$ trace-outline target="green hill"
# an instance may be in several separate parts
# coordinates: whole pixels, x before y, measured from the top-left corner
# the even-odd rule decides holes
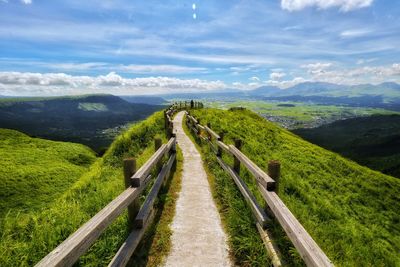
[[[225,131],[225,143],[232,144],[234,139],[239,138],[244,142],[242,151],[259,166],[266,170],[268,160],[279,159],[282,165],[282,173],[279,194],[289,208],[334,263],[338,266],[400,266],[400,181],[394,177],[388,176],[361,166],[338,155],[303,140],[299,137],[267,121],[256,114],[247,110],[226,111],[211,109],[206,109],[191,112],[204,124],[209,123],[216,132]],[[249,233],[257,234],[255,229],[247,227],[249,212],[245,211],[240,195],[229,177],[224,173],[216,162],[215,157],[204,147],[205,157],[209,170],[214,176],[215,194],[227,226],[236,259],[243,264],[262,265],[262,263],[255,263],[261,254],[255,252],[256,246]],[[292,256],[297,254],[288,245],[287,239],[278,238],[278,243],[290,265],[297,265]],[[261,203],[261,198],[255,189],[253,179],[242,167],[241,174]],[[225,155],[225,160],[232,162],[229,156]]]
[[[162,137],[165,143],[163,113],[158,112],[147,119],[135,125],[116,139],[102,158],[98,158],[82,176],[71,179],[69,188],[65,187],[63,193],[49,197],[47,203],[44,207],[28,213],[10,214],[0,219],[0,266],[32,266],[52,250],[124,190],[122,170],[122,162],[125,157],[136,157],[139,168],[154,152],[154,137],[158,136]],[[106,266],[128,235],[127,218],[126,214],[117,219],[105,232],[89,251],[79,259],[77,266]],[[48,168],[37,161],[42,157],[38,157],[33,165],[37,166],[37,175],[42,174],[47,177]],[[27,157],[21,158],[23,162],[30,161],[34,154],[21,151]],[[67,169],[58,169],[59,172],[64,172],[61,177],[65,177],[71,174]],[[94,158],[90,150],[82,146],[76,147],[91,154],[90,161]],[[22,186],[31,176],[15,181]],[[51,147],[45,147],[43,142],[43,152],[55,150]],[[8,164],[13,164],[14,155],[8,156]],[[70,161],[81,164],[80,159],[71,157]],[[25,150],[32,151],[35,150],[29,147],[35,144],[26,144]],[[80,153],[78,149],[66,155],[76,155]],[[35,187],[35,183],[30,183],[31,188],[24,186],[28,191]],[[12,136],[11,141],[4,141],[11,144],[16,137]],[[51,156],[50,152],[48,157],[43,156],[44,162]],[[12,152],[10,144],[9,152],[3,152],[7,154]],[[57,185],[50,181],[52,187]],[[11,169],[7,176],[11,176]],[[71,144],[60,143],[66,146]],[[18,197],[25,198],[26,195]],[[15,132],[10,132],[15,136]]]
[[[0,218],[9,212],[14,214],[17,212],[26,212],[47,206],[49,202],[63,194],[84,172],[88,171],[89,167],[95,160],[95,153],[83,145],[70,143],[50,141],[37,138],[32,138],[22,133],[12,130],[4,129],[0,129]]]

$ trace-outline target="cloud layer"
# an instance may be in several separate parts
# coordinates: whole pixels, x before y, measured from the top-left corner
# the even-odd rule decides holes
[[[62,73],[47,73],[43,74],[39,73],[5,72],[0,72],[0,94],[9,95],[27,95],[31,96],[38,95],[68,95],[98,93],[108,93],[120,95],[123,94],[155,94],[177,92],[182,92],[205,91],[221,89],[227,87],[222,81],[209,81],[197,79],[182,79],[166,77],[127,78],[122,77],[116,73],[112,72],[106,75],[101,75],[93,77],[89,76],[74,76]]]
[[[291,11],[296,11],[301,10],[308,7],[316,7],[320,9],[325,9],[335,7],[339,7],[341,11],[347,12],[356,9],[367,7],[372,4],[373,0],[281,0],[281,7],[286,10]]]
[[[270,76],[270,80],[266,81],[266,84],[271,85],[278,86],[282,88],[286,88],[294,85],[308,81],[315,82],[325,82],[338,84],[353,85],[367,83],[377,84],[388,81],[400,83],[400,64],[396,63],[386,66],[368,66],[352,68],[340,68],[329,62],[319,62],[299,66],[306,71],[306,75],[303,77],[298,77],[288,80],[281,80],[274,78],[274,71]]]

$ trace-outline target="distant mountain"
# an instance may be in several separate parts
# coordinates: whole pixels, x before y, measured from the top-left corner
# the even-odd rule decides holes
[[[314,82],[304,82],[306,83],[301,83],[294,86],[290,88],[285,90],[281,90],[281,95],[292,95],[294,94],[304,96],[310,95],[329,96],[335,96],[335,93],[339,90],[347,90],[347,86],[344,86],[330,83]]]
[[[145,104],[156,105],[163,105],[167,104],[167,100],[164,99],[164,98],[156,96],[119,96],[123,99],[128,102],[133,103]]]
[[[162,109],[162,106],[157,105],[139,104],[130,103],[116,96],[110,95],[88,95],[86,96],[42,98],[23,98],[3,99],[0,102],[0,124],[2,128],[6,128],[18,130],[34,136],[55,140],[76,142],[86,144],[98,152],[102,147],[106,147],[110,144],[114,137],[112,128],[119,127],[127,123],[141,120],[158,110]]]
[[[400,84],[398,84],[394,82],[388,82],[384,83],[381,83],[380,86],[387,88],[395,89],[396,90],[400,90]]]
[[[250,95],[253,95],[258,96],[256,95],[269,96],[275,96],[281,94],[281,93],[283,90],[277,87],[271,86],[263,86],[256,89],[248,91],[249,96]]]
[[[246,98],[246,91],[235,89],[225,89],[221,90],[207,91],[202,92],[184,93],[165,94],[159,95],[167,100],[182,99],[188,100],[193,99],[197,99],[218,100],[226,100],[230,98],[235,98],[233,99],[242,98]]]
[[[385,99],[394,98],[400,98],[400,84],[390,82],[377,85],[366,84],[350,86],[319,82],[305,82],[286,89],[281,89],[274,87],[265,86],[249,91],[250,95],[271,96],[304,96],[314,96],[337,97],[357,97],[369,95],[372,96],[381,96]],[[271,95],[271,93],[275,93],[275,95]]]

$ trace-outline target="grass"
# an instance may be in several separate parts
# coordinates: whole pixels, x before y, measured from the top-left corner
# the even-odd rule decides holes
[[[5,129],[0,129],[0,200],[0,219],[8,213],[15,215],[17,213],[23,213],[46,207],[49,202],[63,194],[72,184],[76,182],[83,173],[89,170],[90,165],[96,160],[95,153],[89,148],[79,144],[52,141],[36,138],[32,138],[18,131]]]
[[[157,112],[146,120],[134,126],[115,140],[103,157],[96,160],[90,167],[89,171],[85,173],[67,190],[63,194],[52,201],[43,208],[34,212],[14,214],[6,216],[0,220],[0,266],[32,266],[52,250],[113,199],[124,190],[122,171],[122,160],[126,157],[136,157],[139,167],[154,153],[154,146],[153,139],[158,136],[165,142],[163,116],[162,112]],[[102,266],[107,265],[128,235],[127,216],[126,211],[101,235],[99,239],[76,264],[76,266]]]
[[[244,141],[242,151],[260,167],[266,171],[268,159],[280,159],[282,166],[282,171],[279,195],[291,211],[333,262],[338,266],[400,266],[400,214],[400,181],[394,178],[361,166],[338,155],[303,140],[297,136],[267,121],[251,111],[225,111],[213,109],[205,109],[191,112],[205,124],[209,122],[216,133],[225,132],[225,143],[232,144],[234,139],[239,138]],[[252,225],[250,214],[242,204],[241,198],[232,187],[232,183],[221,170],[213,158],[203,151],[209,169],[215,178],[215,189],[223,210],[235,255],[240,264],[246,265],[245,260],[248,256],[248,265],[256,265],[263,260],[263,255],[251,252],[256,249],[255,229]],[[273,226],[272,230],[289,265],[301,265],[301,261],[295,249],[286,246],[289,242],[280,229]],[[260,203],[261,198],[255,187],[253,179],[247,171],[242,168],[241,175]],[[232,159],[225,155],[224,160],[232,163]],[[244,238],[252,238],[252,241],[243,241]]]

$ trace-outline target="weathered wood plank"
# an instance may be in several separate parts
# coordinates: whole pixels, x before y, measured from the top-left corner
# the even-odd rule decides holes
[[[199,123],[198,122],[193,116],[189,115],[186,116],[195,124]]]
[[[254,216],[259,224],[264,228],[265,227],[268,220],[270,220],[264,211],[258,204],[252,193],[250,191],[247,186],[236,172],[221,159],[217,157],[217,161],[221,166],[232,178],[243,196],[246,201],[250,207],[252,211]]]
[[[245,155],[233,145],[229,145],[229,149],[231,153],[232,154],[251,172],[258,182],[262,184],[265,188],[270,191],[275,189],[275,181],[270,177],[262,170],[255,164]]]
[[[176,137],[172,137],[167,143],[166,145],[167,149],[166,147],[166,152],[164,153],[167,153],[172,149],[174,148],[176,141]]]
[[[228,146],[224,143],[220,141],[217,141],[216,144],[226,152],[230,154],[232,154],[231,151],[230,151]]]
[[[136,172],[136,159],[132,158],[128,158],[123,160],[124,181],[125,187],[125,188],[129,188],[131,183],[130,177]],[[140,205],[139,198],[136,198],[128,207],[128,215],[129,227],[133,227],[136,216],[140,208]]]
[[[124,243],[123,243],[118,251],[108,266],[111,267],[121,267],[126,266],[133,253],[142,239],[145,232],[153,220],[154,216],[154,211],[151,211],[150,215],[144,226],[140,229],[135,229],[137,230],[132,231]]]
[[[198,134],[198,130],[194,127],[190,125],[191,126],[189,126],[192,131],[197,135]]]
[[[205,130],[212,136],[217,140],[221,139],[220,138],[220,136],[208,127],[206,126],[204,126]]]
[[[279,267],[283,265],[280,258],[281,258],[281,254],[276,246],[272,240],[270,236],[270,233],[258,223],[256,223],[256,226],[262,239],[268,254],[274,267]]]
[[[268,191],[262,186],[258,183],[258,187],[263,197],[275,216],[296,248],[303,259],[307,266],[321,267],[328,266],[334,266],[333,264],[308,233],[286,206],[275,192]]]
[[[36,265],[37,267],[60,266],[72,266],[80,256],[84,254],[97,239],[101,234],[113,221],[116,218],[124,211],[143,190],[145,186],[138,188],[130,187],[123,192],[75,232],[45,257]],[[149,180],[145,178],[144,182],[147,183]]]
[[[205,131],[205,127],[199,124],[197,124],[197,127],[204,131]]]
[[[160,161],[165,154],[169,152],[167,144],[163,144],[151,157],[132,177],[131,179],[131,183],[133,187],[140,187],[143,182],[145,178],[150,172],[155,165]]]
[[[236,173],[240,174],[241,161],[237,158],[239,157],[234,157],[234,164],[233,168]],[[235,148],[239,151],[241,150],[243,143],[241,139],[236,139],[235,142]]]
[[[138,228],[142,228],[149,217],[155,201],[160,190],[166,177],[168,177],[169,174],[172,166],[176,158],[176,154],[172,154],[166,165],[164,165],[157,177],[147,197],[135,219],[134,225]]]

